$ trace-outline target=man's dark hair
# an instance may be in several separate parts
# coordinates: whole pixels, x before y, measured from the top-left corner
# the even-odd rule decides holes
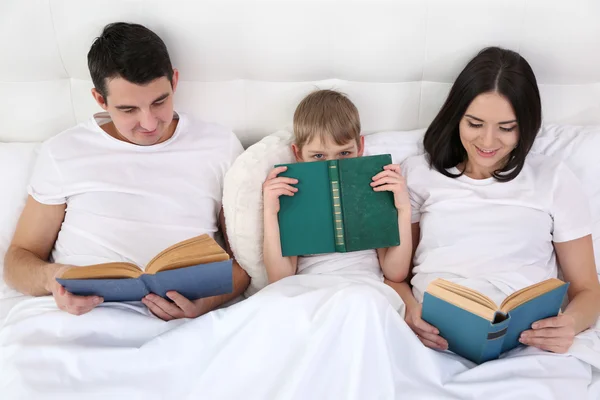
[[[167,77],[172,84],[173,70],[169,55],[165,44],[158,35],[142,25],[122,22],[107,24],[103,30],[101,35],[95,39],[88,53],[88,66],[95,88],[107,101],[107,80],[120,77],[132,83],[143,85],[161,77]]]
[[[468,63],[456,80],[443,106],[425,133],[423,145],[431,166],[444,175],[454,178],[462,174],[456,175],[446,170],[467,160],[467,154],[461,142],[459,134],[459,124],[471,102],[482,93],[495,92],[505,97],[511,104],[517,120],[519,132],[518,145],[510,154],[506,165],[492,174],[499,181],[509,181],[515,178],[523,168],[525,159],[531,148],[541,125],[542,116],[540,95],[535,76],[528,62],[516,52],[496,47],[490,47],[482,50]]]

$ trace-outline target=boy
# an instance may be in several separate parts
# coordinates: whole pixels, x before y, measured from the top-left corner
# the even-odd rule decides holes
[[[404,178],[400,174],[400,165],[391,164],[384,167],[383,171],[374,176],[371,185],[375,191],[390,191],[394,193],[394,200],[398,213],[398,222],[401,245],[395,247],[346,253],[337,253],[299,257],[283,257],[280,242],[280,234],[278,221],[279,199],[281,195],[292,196],[297,192],[296,179],[276,176],[284,171],[286,167],[275,168],[268,175],[263,185],[264,213],[264,260],[270,283],[298,273],[325,273],[332,272],[357,273],[373,273],[381,280],[381,271],[388,280],[402,282],[408,274],[412,253],[410,203]],[[293,124],[294,130],[294,141],[292,148],[297,162],[308,162],[357,157],[362,156],[364,151],[364,138],[360,134],[361,129],[358,111],[354,104],[344,95],[332,90],[320,90],[310,94],[304,98],[295,111]]]

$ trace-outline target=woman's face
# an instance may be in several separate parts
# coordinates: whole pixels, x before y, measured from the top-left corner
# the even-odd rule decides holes
[[[510,153],[518,145],[519,130],[513,109],[509,101],[503,96],[494,92],[487,92],[479,95],[471,102],[459,124],[460,139],[468,155],[466,170],[467,175],[477,179],[490,177],[494,171],[502,168],[507,161]]]

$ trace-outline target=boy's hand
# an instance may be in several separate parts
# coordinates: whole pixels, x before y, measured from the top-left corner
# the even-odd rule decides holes
[[[281,195],[292,196],[299,190],[291,185],[298,183],[297,179],[282,177],[277,177],[277,175],[287,170],[287,167],[281,166],[273,169],[268,175],[263,185],[263,191],[264,213],[278,214],[280,208],[279,198]]]
[[[374,191],[389,191],[393,192],[394,196],[395,205],[398,210],[410,210],[410,204],[408,192],[405,179],[401,174],[401,170],[400,165],[396,164],[385,165],[384,170],[372,178],[373,182],[371,184]]]

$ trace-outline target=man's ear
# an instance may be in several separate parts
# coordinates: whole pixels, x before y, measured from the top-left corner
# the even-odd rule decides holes
[[[107,103],[105,97],[95,88],[94,87],[91,91],[94,98],[97,103],[102,109],[106,111],[107,109]]]
[[[178,69],[174,68],[173,67],[172,85],[172,89],[173,93],[175,93],[178,83],[179,77],[179,73]]]
[[[297,162],[301,162],[303,161],[301,151],[299,147],[296,144],[292,144],[292,150],[294,154],[296,161]]]
[[[364,150],[365,149],[364,142],[364,136],[361,135],[360,138],[358,151],[358,155],[359,157],[363,156]]]

